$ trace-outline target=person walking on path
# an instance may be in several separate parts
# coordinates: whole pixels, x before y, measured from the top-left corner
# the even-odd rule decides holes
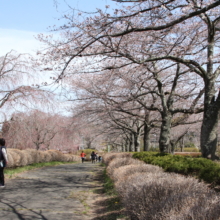
[[[82,163],[84,163],[86,155],[84,152],[85,151],[82,151],[80,157],[81,155]]]
[[[4,166],[5,168],[8,162],[8,160],[5,144],[5,139],[1,138],[0,139],[0,188],[4,188],[5,187],[4,174]]]
[[[92,163],[95,163],[96,159],[96,153],[94,151],[91,153],[91,157]]]
[[[102,156],[99,156],[98,158],[98,162],[101,162],[102,160]]]

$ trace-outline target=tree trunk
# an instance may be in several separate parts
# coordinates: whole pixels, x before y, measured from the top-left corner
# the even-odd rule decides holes
[[[129,144],[130,142],[128,138],[126,138],[125,143],[126,152],[129,152],[130,150],[130,145]]]
[[[170,139],[171,126],[171,122],[172,116],[170,112],[163,112],[162,115],[162,121],[160,133],[159,146],[161,154],[162,153],[166,153],[170,152],[171,148]]]
[[[182,153],[185,145],[185,141],[183,136],[182,142],[180,147],[181,149],[181,151]]]
[[[143,141],[144,147],[144,151],[148,151],[150,147],[150,132],[151,128],[147,125],[145,123],[144,130],[144,134]]]
[[[86,145],[87,149],[91,149],[92,147],[92,141],[86,141]],[[84,148],[84,141],[83,143],[83,150]]]
[[[135,152],[140,152],[140,134],[138,133],[134,133],[134,140]]]
[[[125,143],[123,141],[122,146],[122,152],[123,152],[127,151],[125,149]]]
[[[40,144],[36,143],[35,142],[36,150],[39,150],[40,148]]]
[[[214,91],[213,93],[214,83],[210,84],[212,85],[206,85],[205,100],[205,104],[203,120],[201,130],[201,135],[200,140],[202,156],[206,158],[210,155],[211,155],[211,159],[213,160],[216,158],[215,153],[217,145],[217,140],[218,124],[220,108],[220,91],[217,98],[215,101]],[[208,99],[209,101],[212,95],[211,102],[208,103]]]
[[[200,144],[201,148],[202,156],[206,158],[211,154],[211,159],[215,160],[215,153],[217,145],[217,136],[218,122],[220,106],[220,91],[219,91],[217,99],[215,101],[215,80],[218,75],[219,70],[214,72],[214,65],[213,60],[215,40],[215,23],[213,22],[209,22],[208,24],[207,22],[208,28],[208,36],[207,59],[207,75],[203,78],[204,80],[205,85],[204,106],[204,112],[202,125],[201,129]]]
[[[50,150],[50,144],[47,144],[46,146],[46,150]]]
[[[134,137],[134,134],[132,133],[130,133],[130,150],[128,151],[133,152],[135,152]]]

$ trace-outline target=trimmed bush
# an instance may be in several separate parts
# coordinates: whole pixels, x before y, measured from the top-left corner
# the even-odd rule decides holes
[[[131,158],[122,156],[122,154],[112,155],[104,155],[104,162],[107,157],[108,164],[107,169],[108,173],[115,183],[115,188],[123,203],[127,213],[130,217],[130,219],[139,220],[183,220],[187,219],[204,220],[218,220],[220,215],[220,196],[213,190],[208,188],[206,184],[192,177],[187,177],[179,174],[164,172],[162,168],[157,166],[141,163]],[[211,167],[212,163],[208,162],[202,158],[196,158],[200,160],[195,161],[194,158],[185,158],[181,156],[172,157],[172,155],[149,153],[147,159],[145,154],[138,153],[133,155],[135,158],[139,157],[143,160],[149,161],[163,165],[165,160],[169,164],[176,163],[176,167],[182,168],[180,167],[181,162],[183,164],[182,169],[185,170],[184,165],[184,162],[188,161],[188,165],[187,169],[198,170],[203,166],[204,168],[208,163]],[[172,168],[170,166],[166,166],[167,170]],[[112,158],[110,162],[108,158]]]
[[[113,159],[118,158],[131,158],[132,156],[132,154],[130,153],[107,153],[103,155],[103,161],[107,166]]]
[[[8,162],[7,166],[9,167],[13,167],[14,163],[15,165],[15,160],[14,159],[16,155],[15,152],[14,152],[10,149],[7,149]],[[14,157],[13,155],[14,154]]]
[[[107,174],[111,177],[112,177],[112,175],[115,169],[118,168],[122,166],[134,164],[144,164],[144,162],[139,160],[136,160],[130,157],[120,157],[122,158],[116,157],[115,159],[110,162],[109,163],[107,170]]]
[[[40,155],[39,155],[37,150],[33,149],[27,149],[25,150],[31,157],[31,159],[30,164],[37,163],[41,162],[40,161]],[[12,150],[14,150],[13,148]]]
[[[218,219],[220,212],[220,204],[216,198],[219,198],[214,191],[208,189],[206,185],[197,181],[195,178],[188,178],[175,174],[165,173],[161,172],[153,173],[137,173],[130,175],[125,179],[121,181],[117,181],[115,185],[129,216],[133,219],[144,220],[155,220],[176,219],[174,220],[185,219]],[[206,207],[212,207],[212,213]],[[214,211],[212,205],[219,210]]]
[[[141,163],[139,164],[134,164],[122,166],[117,169],[114,170],[113,173],[112,177],[116,183],[118,181],[123,181],[129,177],[131,175],[138,173],[141,175],[147,173],[154,173],[163,172],[163,169],[157,166],[146,164]]]
[[[208,183],[216,184],[220,184],[220,165],[208,159],[202,158],[195,158],[178,155],[165,154],[150,152],[142,152],[140,153],[135,153],[133,154],[133,158],[139,159],[149,164],[157,165],[161,167],[166,171],[170,172],[174,172],[186,175],[192,175],[198,178],[207,182]]]
[[[24,156],[22,152],[20,151],[22,150],[14,149],[10,151],[8,151],[8,154],[11,154],[11,156],[13,159],[14,164],[11,166],[15,166],[15,167],[19,166],[23,166],[27,164],[27,159],[25,158],[24,160],[22,159]]]
[[[7,167],[11,168],[14,167],[19,167],[28,165],[36,163],[50,162],[53,161],[70,162],[71,161],[80,161],[80,157],[76,155],[66,154],[61,153],[63,152],[53,150],[45,151],[39,151],[32,149],[21,150],[15,149],[7,148],[8,159],[9,161]]]

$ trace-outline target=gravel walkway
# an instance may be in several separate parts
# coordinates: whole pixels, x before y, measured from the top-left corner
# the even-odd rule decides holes
[[[93,208],[93,202],[95,194],[92,192],[100,187],[96,179],[96,174],[103,169],[97,164],[91,164],[91,162],[82,163],[80,163],[41,168],[20,174],[14,179],[6,181],[6,186],[4,189],[0,189],[0,220],[80,220],[90,220],[96,218],[95,213],[92,212]]]

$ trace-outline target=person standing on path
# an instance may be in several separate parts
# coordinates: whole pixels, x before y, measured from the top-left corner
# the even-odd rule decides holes
[[[94,151],[91,153],[91,157],[92,163],[95,163],[96,157],[96,153]]]
[[[0,188],[4,188],[5,187],[4,174],[4,166],[5,168],[8,162],[8,160],[5,144],[5,139],[1,138],[0,139]]]
[[[85,155],[84,151],[82,151],[80,157],[81,155],[82,163],[85,161],[86,153]]]

